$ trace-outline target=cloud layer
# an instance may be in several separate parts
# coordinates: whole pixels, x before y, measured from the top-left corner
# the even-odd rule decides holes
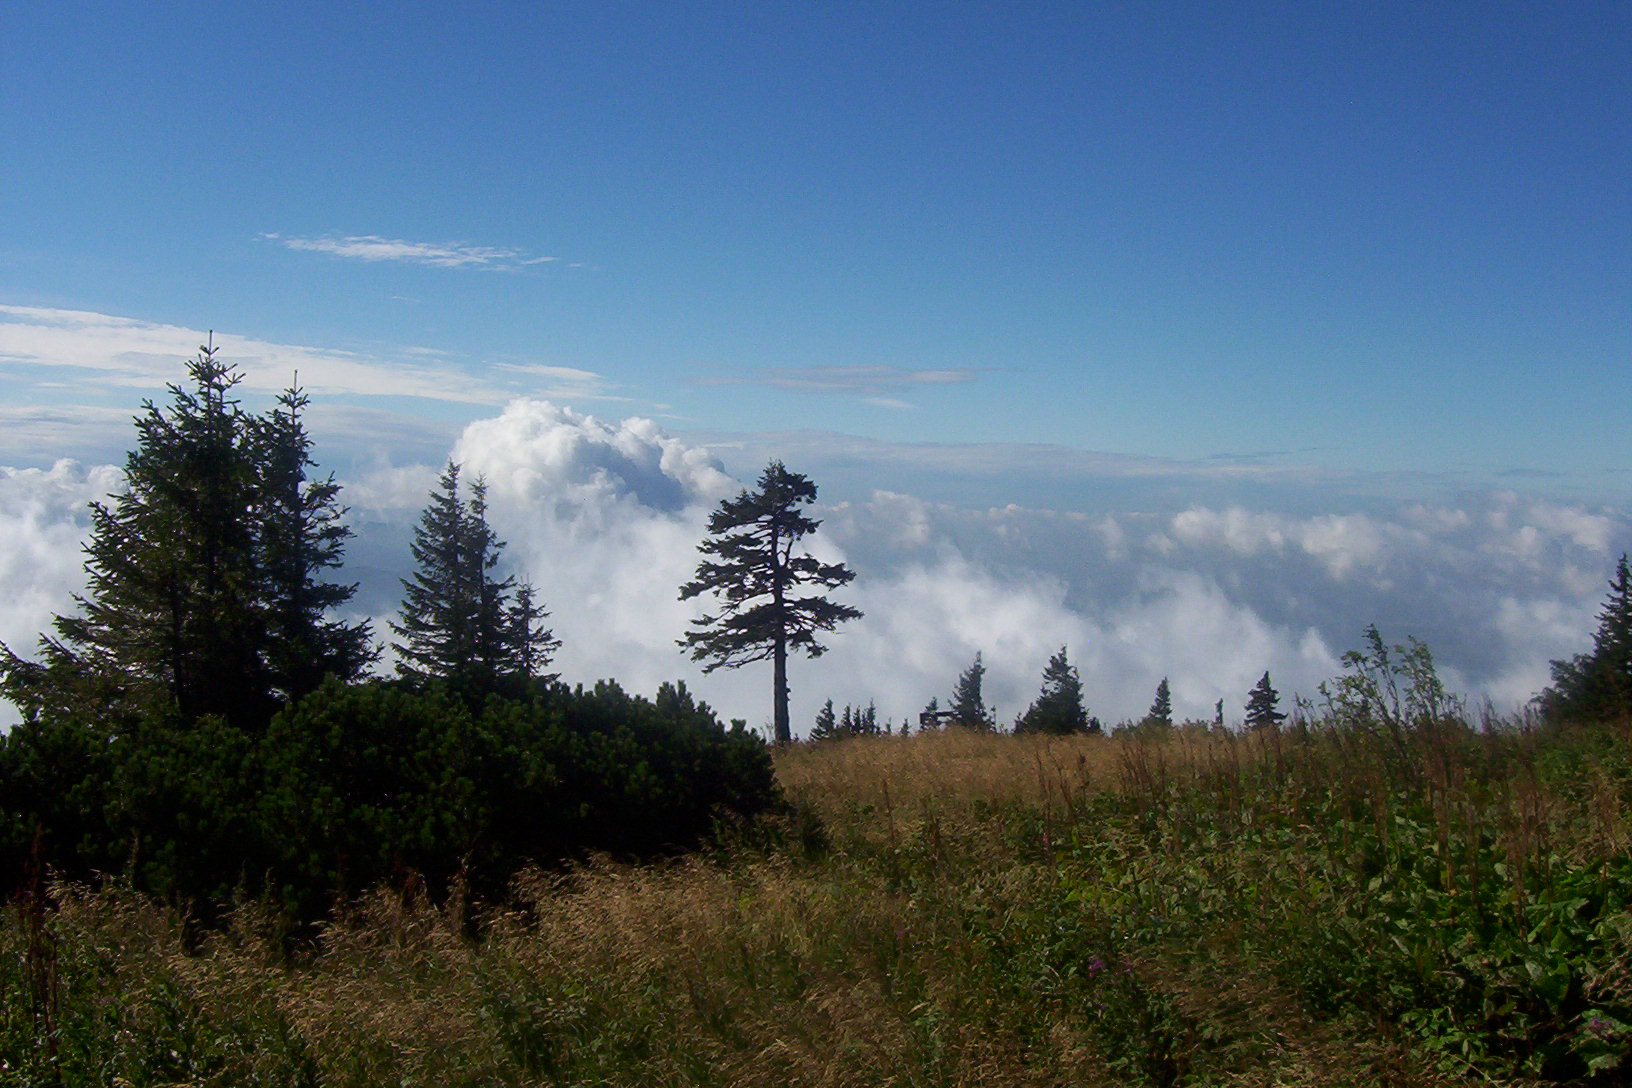
[[[415,242],[372,235],[306,238],[285,236],[275,233],[264,233],[262,238],[296,251],[316,252],[339,258],[371,262],[398,262],[426,265],[431,267],[514,271],[528,266],[555,262],[557,258],[549,256],[529,256],[522,250],[506,247],[480,246],[462,242],[436,243]]]
[[[988,666],[986,697],[1009,722],[1035,697],[1044,663],[1063,644],[1082,671],[1091,711],[1110,722],[1143,713],[1160,678],[1169,677],[1178,714],[1210,718],[1216,700],[1238,721],[1248,689],[1267,668],[1284,694],[1312,694],[1372,621],[1394,642],[1415,634],[1430,643],[1452,687],[1513,710],[1547,681],[1547,662],[1585,647],[1613,558],[1632,541],[1628,515],[1506,493],[1312,513],[1233,503],[1192,503],[1162,513],[1140,503],[1085,511],[959,504],[883,490],[816,511],[825,523],[811,544],[825,559],[849,562],[859,577],[838,596],[866,614],[828,638],[830,654],[792,665],[795,730],[806,729],[822,699],[877,705],[891,719],[913,716],[932,695],[945,699],[977,651]],[[769,720],[769,675],[763,668],[705,675],[675,645],[699,609],[676,593],[694,570],[709,510],[739,487],[708,450],[666,434],[649,419],[605,421],[548,402],[523,399],[463,429],[449,454],[488,481],[492,521],[507,544],[507,567],[537,585],[563,645],[558,666],[571,682],[613,676],[639,691],[683,677],[722,712],[760,725]],[[65,464],[0,474],[0,530],[10,544],[0,569],[0,638],[24,647],[81,584],[76,543],[85,530],[83,503],[117,483],[118,472]],[[357,604],[381,618],[393,608],[410,561],[406,544],[438,470],[428,463],[378,467],[344,482],[358,535],[344,576],[364,583]]]
[[[235,365],[244,377],[238,389],[248,402],[265,401],[296,380],[314,398],[313,417],[346,415],[345,426],[314,430],[321,441],[362,446],[366,435],[376,445],[398,450],[405,432],[436,433],[449,417],[464,421],[494,410],[518,395],[575,400],[616,400],[606,379],[590,370],[511,360],[461,360],[431,349],[412,347],[379,353],[318,348],[77,310],[0,304],[0,463],[37,462],[39,451],[119,450],[128,439],[134,391],[162,399],[165,385],[184,379],[183,366],[212,337],[221,358]],[[402,414],[403,397],[418,404],[413,416]]]
[[[858,365],[853,366],[797,367],[762,368],[739,374],[696,378],[693,383],[705,386],[730,385],[760,385],[794,392],[861,395],[876,399],[891,393],[927,387],[973,382],[979,373],[970,368],[915,369],[886,365]]]

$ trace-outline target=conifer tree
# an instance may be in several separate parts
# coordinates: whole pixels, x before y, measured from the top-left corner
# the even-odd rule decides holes
[[[1077,669],[1068,663],[1066,649],[1063,645],[1061,650],[1051,657],[1044,671],[1042,689],[1038,698],[1015,722],[1015,733],[1033,732],[1063,735],[1090,732],[1090,719],[1083,703],[1082,686]]]
[[[543,621],[550,615],[535,602],[535,589],[531,584],[525,582],[516,586],[513,598],[505,613],[506,641],[511,651],[509,671],[525,679],[555,680],[558,674],[543,671],[560,644],[551,631],[543,626]]]
[[[983,701],[982,687],[985,670],[981,653],[977,651],[974,661],[960,676],[949,705],[954,721],[966,727],[988,731],[995,729],[996,721],[993,711]]]
[[[789,652],[802,652],[813,659],[826,651],[815,636],[862,614],[858,609],[833,602],[819,594],[800,596],[798,590],[805,585],[828,591],[848,584],[855,576],[843,563],[826,564],[794,550],[798,541],[820,525],[799,509],[816,498],[817,488],[806,476],[788,472],[780,461],[772,461],[760,475],[756,489],[723,501],[709,518],[708,536],[698,547],[707,558],[699,563],[694,579],[680,588],[681,601],[707,594],[720,603],[719,612],[700,616],[679,643],[695,661],[706,661],[705,673],[770,659],[773,664],[773,730],[777,745],[791,740],[787,662]]]
[[[1627,554],[1623,553],[1609,582],[1610,592],[1603,608],[1598,615],[1600,623],[1594,642],[1594,654],[1624,690],[1632,689],[1632,575]]]
[[[853,724],[853,732],[857,735],[875,736],[879,734],[880,728],[877,719],[876,703],[871,700],[865,708],[857,708]]]
[[[267,603],[268,666],[272,688],[288,701],[295,701],[314,690],[328,674],[350,682],[378,656],[368,622],[348,623],[329,618],[333,611],[351,599],[357,587],[321,581],[323,573],[341,566],[345,545],[352,535],[338,501],[339,487],[332,474],[322,479],[310,478],[312,442],[300,416],[310,400],[297,388],[289,388],[278,399],[276,407],[257,423],[258,459],[263,476],[262,515],[257,519],[264,595]]]
[[[1609,593],[1598,616],[1599,623],[1591,652],[1551,662],[1553,683],[1537,699],[1545,713],[1554,718],[1599,718],[1624,716],[1632,712],[1632,574],[1627,555],[1623,553],[1609,582]]]
[[[1171,728],[1173,724],[1170,689],[1168,679],[1163,677],[1156,689],[1152,705],[1147,713],[1146,721],[1154,725]]]
[[[1248,729],[1258,729],[1275,728],[1288,717],[1286,713],[1278,711],[1279,692],[1272,686],[1267,670],[1249,694],[1246,710],[1245,723]]]
[[[244,729],[263,726],[278,702],[301,696],[330,671],[350,681],[370,658],[368,627],[330,622],[328,612],[350,598],[353,588],[320,582],[323,571],[339,566],[346,538],[333,480],[309,481],[311,444],[299,416],[306,398],[291,388],[267,418],[247,415],[233,394],[242,377],[219,358],[212,342],[188,366],[189,387],[171,384],[169,406],[145,402],[136,422],[137,446],[126,457],[125,488],[108,503],[93,503],[86,555],[87,592],[75,598],[80,613],[55,618],[56,639],[41,638],[42,663],[24,662],[0,647],[5,693],[31,718],[49,708],[112,713],[118,708],[172,707],[185,723],[213,713]]]
[[[412,578],[402,580],[404,591],[400,623],[390,624],[397,636],[398,673],[413,680],[444,679],[474,695],[494,690],[504,681],[536,675],[559,644],[540,624],[546,614],[535,603],[531,586],[518,587],[514,578],[496,579],[493,574],[504,546],[487,522],[486,484],[478,478],[468,500],[460,496],[460,466],[449,461],[415,530],[412,552],[417,566]]]
[[[809,738],[814,741],[834,739],[840,735],[837,718],[834,709],[833,700],[829,697],[818,712]]]

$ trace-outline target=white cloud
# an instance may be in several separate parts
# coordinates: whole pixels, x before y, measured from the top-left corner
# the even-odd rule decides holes
[[[1283,694],[1311,694],[1371,621],[1394,643],[1414,634],[1427,640],[1450,678],[1509,710],[1547,683],[1547,661],[1586,648],[1616,543],[1632,538],[1626,514],[1502,495],[1467,497],[1459,502],[1312,513],[1241,504],[1153,513],[1139,496],[1092,513],[935,502],[899,491],[817,509],[824,523],[814,543],[825,559],[848,562],[859,577],[836,596],[866,613],[828,638],[828,655],[792,665],[795,729],[806,729],[822,699],[876,704],[888,718],[912,717],[932,695],[945,699],[977,650],[989,666],[987,695],[1008,722],[1035,696],[1044,663],[1063,643],[1082,673],[1092,711],[1108,721],[1142,714],[1160,677],[1170,677],[1178,714],[1209,718],[1217,698],[1235,720],[1250,687],[1267,668]],[[768,668],[703,675],[675,645],[698,609],[677,594],[695,568],[710,509],[738,488],[708,449],[667,434],[650,419],[603,420],[540,400],[519,400],[459,432],[450,453],[488,481],[491,515],[511,570],[536,583],[563,645],[559,667],[570,682],[615,677],[636,691],[682,677],[723,713],[760,725],[769,719]],[[118,472],[64,465],[0,475],[0,637],[23,649],[83,584],[78,545],[85,531],[84,502],[117,484]],[[363,581],[367,607],[379,617],[393,608],[411,563],[406,543],[446,455],[439,450],[414,465],[377,464],[342,481],[357,531],[344,577]]]
[[[235,366],[244,377],[237,390],[255,411],[296,379],[313,400],[307,420],[324,450],[343,448],[352,459],[388,449],[396,459],[442,457],[463,423],[522,395],[569,401],[618,401],[603,376],[586,369],[509,360],[489,363],[419,346],[368,352],[315,348],[85,311],[0,305],[0,402],[0,456],[0,462],[41,464],[42,452],[71,453],[85,460],[111,458],[129,446],[132,420],[144,398],[167,402],[166,385],[186,381],[184,366],[212,336],[220,359]],[[404,397],[418,402],[405,410]]]
[[[610,394],[605,378],[594,372],[570,367],[534,364],[495,363],[491,369],[512,377],[511,384],[520,388],[524,395],[531,398],[610,401],[626,402],[631,398]]]
[[[181,376],[181,367],[212,335],[209,331],[83,311],[0,305],[0,359],[22,366],[93,372],[99,384],[158,391]],[[497,405],[511,394],[456,367],[403,361],[360,353],[277,343],[228,333],[214,333],[220,358],[237,366],[244,375],[242,390],[274,393],[285,389],[298,374],[300,385],[313,396],[337,394],[407,397],[480,405]]]
[[[89,503],[102,499],[123,485],[123,473],[111,465],[88,468],[64,459],[46,470],[0,468],[0,598],[0,640],[22,656],[30,655],[40,634],[48,632],[52,615],[71,610],[73,595],[84,588],[82,544],[89,530]],[[7,720],[5,708],[0,707],[0,720]]]
[[[292,250],[322,253],[331,256],[368,262],[401,262],[448,268],[470,268],[510,271],[533,265],[555,262],[558,258],[547,256],[534,257],[517,248],[482,246],[461,242],[439,243],[415,242],[372,235],[310,238],[288,237],[274,233],[267,233],[260,236]]]
[[[571,512],[573,518],[596,518],[610,506],[634,504],[670,514],[698,502],[714,502],[734,488],[711,455],[664,434],[654,421],[633,417],[612,425],[545,401],[524,399],[511,402],[499,416],[470,424],[454,447],[453,459],[488,477],[495,501],[502,496],[533,505]]]

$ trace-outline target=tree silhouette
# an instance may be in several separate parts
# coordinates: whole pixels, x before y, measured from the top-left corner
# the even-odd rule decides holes
[[[814,658],[826,651],[815,636],[863,613],[855,608],[833,602],[819,594],[798,596],[800,586],[834,589],[852,582],[855,574],[842,564],[825,564],[808,555],[794,553],[796,543],[820,525],[799,510],[815,499],[818,489],[805,476],[788,472],[780,461],[773,461],[761,472],[756,489],[723,501],[709,518],[708,535],[698,547],[707,558],[699,563],[693,580],[680,587],[681,601],[707,594],[719,601],[719,612],[700,616],[679,643],[695,661],[707,661],[704,672],[767,660],[773,661],[773,722],[775,743],[786,744],[791,740],[788,705],[787,657],[792,650]]]
[[[333,610],[351,599],[357,587],[320,581],[323,572],[340,567],[345,545],[353,533],[343,522],[344,509],[338,503],[339,486],[332,474],[323,479],[309,479],[311,440],[300,417],[309,399],[296,387],[281,394],[274,409],[258,422],[259,463],[263,479],[262,516],[257,520],[264,592],[267,603],[268,665],[272,687],[292,702],[315,690],[328,674],[349,682],[379,655],[367,621],[350,624],[328,618]]]
[[[1169,727],[1173,726],[1170,687],[1167,677],[1163,677],[1156,689],[1152,705],[1147,713],[1146,721],[1161,726]]]
[[[1068,663],[1066,649],[1063,645],[1059,652],[1051,657],[1044,671],[1042,689],[1038,698],[1015,722],[1015,733],[1032,732],[1065,735],[1092,731],[1089,717],[1083,703],[1082,686],[1077,669]]]
[[[57,638],[41,638],[42,663],[24,662],[0,646],[4,691],[31,719],[50,708],[85,713],[172,706],[185,723],[213,713],[240,728],[261,728],[279,703],[300,698],[330,673],[351,681],[373,657],[368,626],[330,621],[328,614],[351,597],[355,587],[324,583],[322,573],[339,565],[349,532],[341,523],[335,481],[309,479],[311,444],[299,416],[307,401],[297,389],[287,390],[268,417],[245,414],[232,393],[242,377],[219,358],[212,342],[188,363],[189,387],[170,384],[171,404],[161,407],[148,400],[136,420],[137,446],[126,457],[125,488],[107,504],[93,503],[86,553],[87,592],[75,598],[80,613],[54,619]]]
[[[497,579],[492,575],[504,546],[486,521],[486,484],[478,478],[467,500],[460,496],[460,466],[449,461],[416,528],[411,550],[418,566],[411,579],[403,579],[404,595],[400,622],[390,626],[401,640],[395,643],[399,675],[415,680],[444,679],[474,696],[494,690],[504,681],[532,677],[546,664],[559,643],[540,623],[547,614],[535,604],[531,586],[517,586],[514,578]]]
[[[1272,686],[1267,670],[1249,694],[1246,710],[1245,723],[1249,729],[1273,728],[1288,717],[1286,713],[1278,711],[1279,692]]]
[[[985,670],[981,653],[977,651],[974,661],[960,676],[948,708],[953,713],[953,721],[965,727],[989,731],[995,728],[996,720],[993,711],[984,703],[982,689]]]
[[[1550,662],[1553,682],[1537,699],[1544,712],[1555,718],[1618,717],[1632,712],[1632,574],[1627,555],[1623,553],[1609,582],[1609,594],[1598,616],[1599,624],[1591,651],[1572,658]]]

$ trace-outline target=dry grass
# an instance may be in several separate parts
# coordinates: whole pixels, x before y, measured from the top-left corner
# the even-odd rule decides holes
[[[941,802],[1063,809],[1082,793],[1118,782],[1120,742],[1101,736],[1008,736],[959,728],[905,737],[861,737],[820,745],[793,746],[776,753],[777,777],[791,797],[813,805],[826,819],[844,820],[859,806],[868,804],[910,812]]]
[[[778,752],[777,772],[790,796],[820,813],[831,835],[825,852],[756,848],[657,865],[586,864],[565,872],[525,872],[505,908],[475,911],[382,891],[365,898],[291,961],[267,916],[248,906],[195,947],[174,915],[121,890],[58,889],[50,928],[61,992],[52,1017],[60,1083],[349,1085],[418,1084],[741,1086],[1167,1084],[1428,1086],[1466,1082],[1387,1029],[1311,1013],[1271,966],[1277,950],[1250,945],[1251,917],[1199,911],[1176,943],[1141,902],[1190,909],[1169,878],[1242,887],[1267,875],[1268,854],[1210,857],[1182,840],[1211,832],[1198,819],[1234,820],[1256,775],[1286,782],[1286,793],[1368,781],[1368,766],[1282,750],[1274,737],[1019,738],[953,731],[907,738],[868,738]],[[1587,798],[1548,797],[1531,768],[1511,776],[1512,837],[1526,850],[1552,849],[1566,811],[1587,812],[1592,849],[1624,843],[1627,807],[1606,772],[1583,775]],[[20,1064],[40,1029],[25,1017],[24,925],[13,907],[0,940],[0,1086],[45,1083]],[[1192,808],[1114,822],[1106,797],[1187,797]],[[1085,978],[1084,964],[1102,958],[1118,970],[1115,980]],[[1606,971],[1598,985],[1612,997],[1626,989],[1626,972]],[[1444,796],[1464,771],[1445,765],[1440,771]]]

